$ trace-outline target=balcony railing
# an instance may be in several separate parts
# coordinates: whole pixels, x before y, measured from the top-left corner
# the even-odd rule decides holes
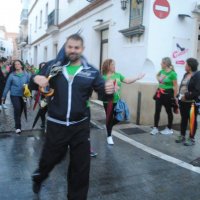
[[[17,44],[18,42],[19,46],[23,47],[21,46],[24,46],[28,44],[28,36],[24,37],[25,36],[21,36],[17,39]]]
[[[28,9],[23,9],[21,13],[20,20],[20,24],[24,25],[25,24],[28,22]]]
[[[49,27],[53,25],[57,25],[56,20],[55,14],[55,10],[53,10],[48,16],[48,27]]]
[[[57,18],[58,10],[53,10],[48,16],[47,30],[45,31],[49,34],[52,34],[58,32],[58,29],[59,31],[57,24],[58,26]]]

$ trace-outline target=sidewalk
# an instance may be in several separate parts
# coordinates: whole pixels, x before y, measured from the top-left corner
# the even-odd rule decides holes
[[[197,130],[196,137],[196,144],[193,146],[189,146],[189,147],[182,145],[184,144],[179,144],[175,143],[175,140],[180,133],[179,131],[175,130],[174,129],[174,134],[170,135],[166,135],[158,134],[154,136],[150,134],[151,128],[150,126],[134,125],[136,124],[130,123],[122,123],[114,126],[114,130],[135,141],[145,145],[161,152],[165,154],[181,160],[182,161],[189,163],[196,159],[200,157],[200,147],[199,149],[200,142],[200,138],[199,129]],[[94,120],[97,124],[103,128],[105,128],[105,113],[101,102],[97,100],[93,100],[91,104],[93,105],[92,109],[99,113],[98,115],[92,116],[92,120]],[[199,120],[199,115],[198,117],[198,122]],[[199,162],[199,167],[200,165],[200,160]]]
[[[165,154],[181,160],[185,162],[189,163],[196,159],[200,157],[200,147],[199,149],[200,142],[200,138],[199,129],[197,130],[196,137],[196,145],[189,147],[183,146],[185,145],[175,143],[175,138],[179,135],[179,131],[175,130],[173,135],[164,135],[158,134],[154,136],[150,135],[151,128],[150,126],[134,125],[136,124],[125,122],[127,123],[121,123],[118,125],[114,126],[114,130],[127,137],[135,141],[161,152]],[[14,129],[13,108],[10,102],[9,97],[6,102],[8,109],[2,110],[0,113],[0,133],[14,133]],[[91,109],[92,113],[91,118],[91,122],[99,128],[105,130],[105,113],[101,101],[91,100]],[[32,101],[31,105],[29,104],[27,109],[28,113],[28,120],[26,121],[23,113],[22,118],[22,129],[24,133],[28,134],[32,134],[31,131],[32,125],[37,112],[32,110],[34,101]],[[40,125],[42,120],[39,119],[33,131],[41,131]],[[200,167],[200,162],[199,165]]]

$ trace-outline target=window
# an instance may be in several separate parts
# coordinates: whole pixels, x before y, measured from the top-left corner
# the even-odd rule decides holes
[[[101,43],[100,58],[100,69],[101,71],[101,67],[104,61],[104,60],[108,58],[108,39],[109,29],[105,29],[101,31]]]
[[[126,37],[132,38],[133,37],[139,37],[144,33],[145,29],[146,28],[142,25],[143,19],[143,14],[144,0],[130,0],[130,14],[129,27],[125,29],[118,31],[120,32]]]
[[[29,45],[32,41],[32,36],[31,38],[32,34],[31,32],[32,28],[32,24],[30,24],[30,28],[29,31],[30,29],[29,36]]]
[[[46,63],[47,60],[48,50],[46,46],[44,49],[44,59],[43,59]]]
[[[40,12],[40,29],[42,26],[42,9]]]
[[[143,5],[144,5],[143,1],[137,0],[131,0],[130,9],[130,25],[128,26],[132,27],[137,26],[142,24],[143,16]]]
[[[45,9],[45,23],[49,22],[48,21],[48,4],[47,2]]]
[[[38,19],[36,15],[35,22],[35,32],[37,32],[37,29]]]
[[[56,57],[58,52],[58,44],[56,44],[58,43],[54,44],[53,49],[53,56]]]

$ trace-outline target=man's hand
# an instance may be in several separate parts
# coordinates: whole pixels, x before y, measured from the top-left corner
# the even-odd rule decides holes
[[[138,80],[142,79],[145,75],[145,73],[142,73],[138,74],[139,75],[135,78]]]
[[[46,76],[36,75],[34,78],[34,82],[40,86],[41,87],[45,87],[49,85],[49,81],[48,78],[44,77]]]
[[[115,91],[114,83],[113,80],[108,80],[107,82],[106,80],[105,87],[105,93],[108,94],[113,94]]]

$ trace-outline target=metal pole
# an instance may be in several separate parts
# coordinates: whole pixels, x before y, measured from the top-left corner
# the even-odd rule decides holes
[[[137,105],[137,110],[136,123],[138,125],[140,125],[140,119],[141,105],[141,93],[139,90],[138,94]]]

